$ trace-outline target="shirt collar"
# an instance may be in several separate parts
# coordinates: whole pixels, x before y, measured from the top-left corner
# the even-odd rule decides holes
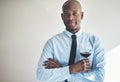
[[[70,39],[73,34],[67,30],[65,30],[64,33],[65,34],[69,37],[70,37]],[[81,29],[76,33],[75,34],[78,38],[82,33],[82,29]]]

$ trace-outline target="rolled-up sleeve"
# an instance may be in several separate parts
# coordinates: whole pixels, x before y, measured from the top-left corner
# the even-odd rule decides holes
[[[88,82],[103,82],[104,81],[105,69],[104,71],[105,63],[105,54],[104,49],[100,42],[98,38],[94,40],[93,51],[94,49],[93,57],[92,66],[92,70],[89,72],[80,73],[82,74],[84,78],[88,80]]]
[[[68,78],[69,78],[70,74],[69,73],[69,66],[67,66],[59,68],[49,69],[45,69],[44,65],[43,67],[43,62],[49,58],[53,58],[53,51],[55,50],[53,50],[51,41],[48,41],[45,45],[42,53],[38,63],[37,72],[36,71],[37,75],[37,79],[41,81],[39,82],[53,82],[62,81]]]

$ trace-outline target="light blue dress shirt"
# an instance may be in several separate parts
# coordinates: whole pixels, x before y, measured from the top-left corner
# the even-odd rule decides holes
[[[70,74],[69,72],[69,68],[68,64],[69,60],[71,47],[72,40],[71,35],[73,34],[66,30],[59,34],[58,34],[47,41],[44,47],[40,58],[38,63],[37,72],[37,79],[41,81],[39,82],[64,82],[65,80],[66,79],[71,82],[103,82],[104,78],[104,65],[105,61],[104,54],[104,48],[102,47],[98,38],[91,34],[84,32],[81,30],[74,35],[77,35],[77,46],[75,62],[79,61],[85,58],[79,54],[82,52],[89,52],[92,54],[88,57],[90,61],[91,71],[87,72],[82,72],[74,74]],[[59,68],[49,69],[45,69],[44,65],[43,67],[43,62],[49,58],[53,58],[56,61],[60,63],[63,67]]]

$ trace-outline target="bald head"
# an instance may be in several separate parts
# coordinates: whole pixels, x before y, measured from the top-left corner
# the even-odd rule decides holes
[[[63,13],[61,15],[63,21],[65,25],[67,30],[74,34],[80,30],[80,23],[83,18],[83,14],[80,3],[76,0],[69,0],[65,2],[62,7]]]
[[[76,0],[69,0],[65,2],[62,7],[63,12],[66,10],[68,10],[72,7],[77,7],[81,10],[79,11],[82,11],[81,4]]]

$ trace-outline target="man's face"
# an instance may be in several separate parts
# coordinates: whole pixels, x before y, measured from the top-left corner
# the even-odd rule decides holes
[[[63,12],[61,16],[62,16],[62,19],[66,27],[66,29],[70,31],[71,32],[77,30],[77,32],[80,28],[80,23],[83,17],[83,11],[82,13],[80,6],[76,3],[71,4],[69,5],[68,3],[68,5],[64,10],[63,8]]]

